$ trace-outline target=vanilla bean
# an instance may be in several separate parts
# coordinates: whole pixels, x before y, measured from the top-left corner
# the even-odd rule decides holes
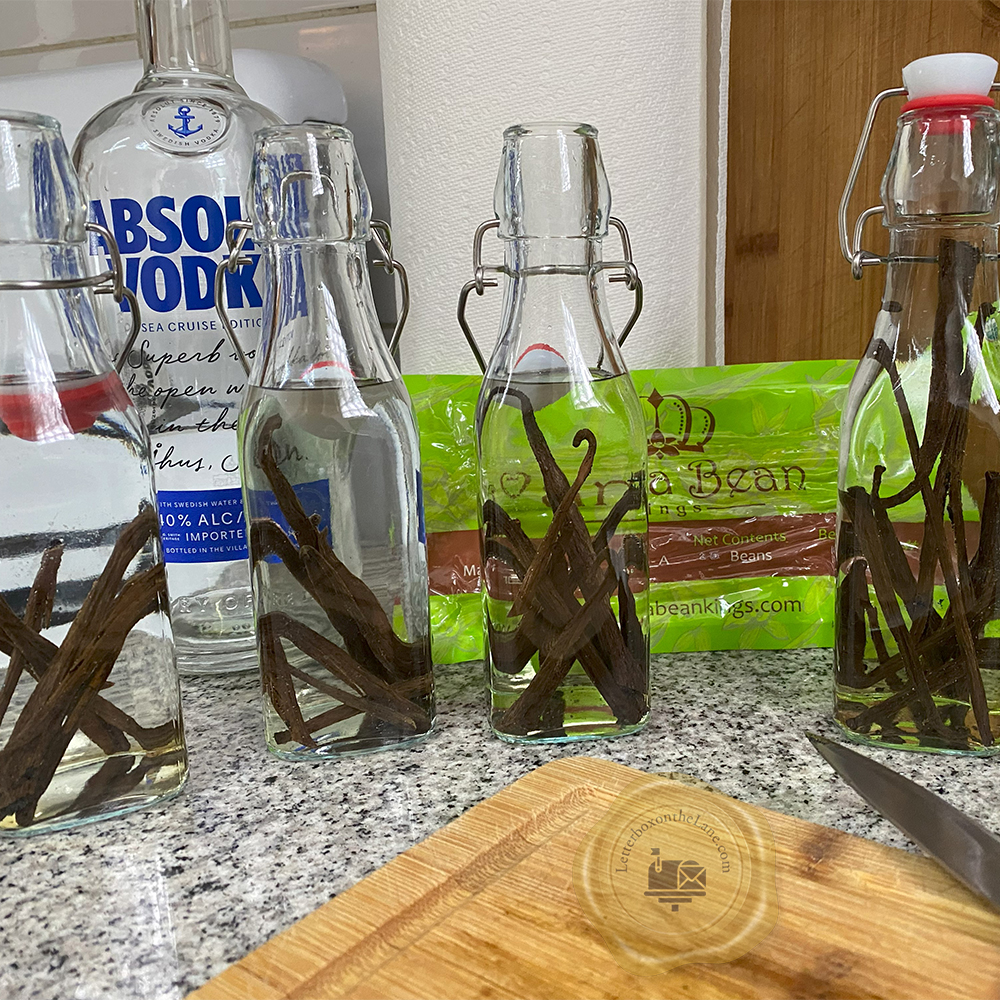
[[[424,711],[411,701],[397,693],[392,687],[360,666],[339,646],[302,623],[281,612],[271,612],[265,616],[277,636],[284,637],[345,683],[364,695],[366,700],[383,704],[394,709],[400,716],[412,719],[415,726],[429,725],[429,719]]]
[[[70,808],[73,812],[83,812],[101,804],[109,799],[124,795],[139,785],[151,771],[180,764],[186,760],[186,752],[182,746],[167,753],[140,756],[137,763],[135,756],[127,755],[110,758],[102,765],[101,769],[86,782],[81,792]]]
[[[646,712],[645,697],[636,687],[623,686],[617,677],[606,669],[604,652],[596,641],[578,650],[578,659],[608,704],[618,705],[622,710],[620,721],[628,725],[636,721]],[[564,593],[565,587],[556,584],[545,590],[546,599],[542,608],[543,619],[558,632],[570,621],[579,605],[572,595]],[[533,545],[514,522],[505,513],[493,511],[491,516],[513,533],[506,538],[522,551],[527,547],[533,552]],[[606,598],[593,606],[592,613],[600,616],[600,623],[595,641],[606,634],[609,618],[617,643],[624,647],[621,632],[616,628]],[[538,647],[544,642],[534,632],[540,620],[529,610],[515,632],[526,636]],[[550,664],[556,662],[559,657],[550,657]]]
[[[867,593],[863,602],[863,609],[869,624],[869,629],[880,665],[886,665],[891,658],[879,625],[877,609],[867,598]],[[918,645],[918,656],[921,649]]]
[[[867,561],[875,593],[887,625],[894,638],[902,656],[904,666],[918,696],[924,714],[928,720],[936,719],[938,714],[911,638],[899,608],[891,581],[891,574],[885,561],[871,508],[870,497],[862,487],[850,487],[841,498],[848,509],[860,547]]]
[[[521,578],[509,615],[523,615],[515,630],[492,655],[503,672],[512,672],[539,649],[539,665],[530,684],[497,722],[501,730],[524,733],[534,727],[575,661],[579,662],[621,725],[637,722],[646,712],[645,648],[639,649],[640,663],[626,639],[645,641],[630,594],[619,593],[619,619],[615,618],[609,599],[628,574],[617,574],[608,551],[609,539],[628,510],[641,507],[643,501],[631,483],[593,540],[575,503],[577,491],[590,473],[597,444],[594,434],[582,429],[573,439],[576,448],[586,439],[591,446],[572,485],[559,467],[538,425],[531,402],[525,394],[506,386],[495,389],[518,400],[525,434],[541,474],[547,500],[554,513],[548,531],[537,547],[494,500],[486,500],[483,509],[483,556],[504,560]],[[537,635],[542,620],[556,635]],[[487,633],[492,640],[498,634],[490,621]],[[581,621],[585,622],[586,642],[578,632]],[[574,594],[578,588],[584,600],[583,609]]]
[[[648,581],[648,554],[645,545],[632,534],[624,537],[623,549],[620,553],[612,549],[608,549],[608,557],[614,569],[618,584],[619,626],[625,646],[629,649],[644,648],[648,643],[648,638],[644,633],[638,616],[636,601],[631,589],[630,578],[627,567],[631,566],[639,571],[643,581]]]
[[[251,521],[251,549],[255,565],[270,555],[277,556],[295,579],[320,607],[343,640],[346,648],[354,659],[386,680],[391,679],[391,672],[368,644],[358,623],[345,609],[351,602],[344,600],[340,591],[322,584],[317,586],[307,572],[298,549],[276,522],[265,517]]]
[[[305,720],[306,728],[311,734],[325,728],[361,714],[363,710],[346,705],[341,705]],[[430,695],[433,686],[431,676],[425,675],[397,682],[391,687],[399,694],[407,697],[415,695]],[[273,740],[279,744],[290,742],[293,738],[289,730],[275,732]]]
[[[510,616],[520,615],[531,601],[540,582],[549,569],[549,564],[555,553],[557,541],[567,522],[570,508],[575,506],[576,497],[592,470],[597,448],[596,438],[590,430],[582,429],[574,436],[573,446],[577,447],[586,440],[588,448],[575,479],[555,509],[551,523],[524,576],[514,600]]]
[[[29,592],[23,621],[27,627],[39,632],[50,624],[56,586],[57,575],[64,548],[61,541],[55,541],[43,551],[39,567]],[[21,675],[27,664],[24,655],[15,647],[9,654],[9,661],[3,686],[0,690],[0,722],[1,724]]]
[[[931,370],[922,442],[918,441],[915,425],[890,346],[880,340],[870,353],[886,372],[901,420],[913,470],[913,480],[891,497],[879,497],[883,467],[875,468],[871,497],[861,487],[852,487],[841,497],[857,542],[852,552],[863,552],[877,600],[899,653],[889,656],[864,584],[853,566],[838,590],[838,681],[846,686],[869,689],[881,681],[900,688],[846,723],[863,727],[873,720],[890,728],[893,715],[909,705],[919,734],[931,739],[933,745],[955,746],[970,738],[961,706],[935,706],[932,694],[970,704],[981,744],[989,747],[994,741],[981,670],[979,632],[993,613],[997,587],[997,544],[1000,533],[1000,498],[996,472],[986,472],[986,496],[980,518],[980,543],[975,557],[970,560],[967,528],[962,503],[962,470],[966,458],[972,390],[976,372],[966,341],[968,306],[981,254],[972,244],[943,238],[938,247],[938,302],[931,342]],[[915,579],[887,512],[918,495],[924,503],[923,534]],[[939,568],[949,600],[944,618],[933,609],[933,589]],[[867,624],[880,662],[872,672],[864,669],[864,637]],[[993,307],[985,305],[978,312],[975,335],[982,341],[985,320]],[[951,525],[954,548],[945,534],[946,516]],[[911,623],[907,626],[898,607],[901,599]],[[904,669],[908,684],[896,677]]]
[[[609,703],[621,703],[620,683],[616,676],[608,673],[604,666],[606,654],[601,642],[611,634],[610,648],[612,657],[624,679],[626,688],[636,691],[645,691],[644,679],[640,676],[636,682],[636,670],[627,668],[637,666],[616,625],[609,605],[605,602],[600,608],[602,617],[595,647],[586,647],[581,651],[580,662]],[[484,517],[487,547],[492,540],[489,533],[492,529],[502,534],[519,565],[530,565],[534,558],[535,546],[525,534],[519,523],[510,517],[495,501],[487,500],[484,504]],[[557,630],[565,626],[579,605],[573,595],[575,577],[572,573],[564,580],[555,580],[550,577],[551,588],[545,590],[545,600],[540,608],[542,616]],[[646,711],[645,698],[633,694],[629,700],[626,718],[630,723],[638,720]],[[533,621],[523,621],[519,627],[527,631]],[[519,566],[511,564],[517,572]]]
[[[985,474],[985,491],[982,509],[980,516],[980,531],[977,552],[970,564],[970,577],[973,588],[980,599],[989,596],[988,602],[991,610],[998,583],[998,564],[1000,564],[1000,473],[988,470]]]
[[[163,564],[139,574],[117,593],[129,564],[158,529],[156,511],[148,505],[120,532],[106,565],[91,588],[57,652],[29,696],[0,755],[0,818],[12,814],[20,827],[32,824],[38,801],[50,783],[67,748],[101,687],[105,684],[129,632],[142,617],[165,603]],[[5,632],[11,633],[10,623],[4,623]],[[17,626],[24,625],[14,616]]]
[[[487,615],[487,636],[490,664],[503,673],[514,675],[520,673],[538,650],[538,643],[528,634],[529,630],[520,627],[508,632],[497,630]]]
[[[594,538],[593,547],[594,553],[599,557],[607,549],[611,537],[615,534],[622,519],[630,511],[643,509],[646,495],[643,478],[637,476],[639,483],[630,482],[623,494],[615,503],[599,528]]]
[[[290,738],[304,746],[313,747],[317,746],[304,720],[297,701],[289,664],[279,637],[273,627],[270,616],[264,615],[259,618],[257,627],[263,692],[281,718],[289,728]]]
[[[848,721],[849,727],[860,732],[874,724],[895,718],[899,711],[920,698],[915,686],[911,683],[904,688],[875,704],[865,709]],[[936,687],[941,687],[962,676],[961,666],[952,661],[950,665],[929,673],[926,680]]]
[[[959,658],[954,616],[949,611],[940,628],[916,641],[914,648],[921,661],[929,661],[936,657],[942,662]],[[867,675],[865,687],[883,680],[904,670],[904,661],[902,655],[897,653],[889,656]],[[988,595],[983,595],[970,610],[970,618],[981,623],[992,610],[992,598]]]
[[[333,551],[314,518],[307,516],[293,488],[279,468],[273,453],[273,434],[282,424],[280,415],[272,415],[262,426],[256,450],[256,461],[270,483],[280,509],[291,527],[299,547],[299,558],[310,584],[310,592],[321,606],[333,613],[347,618],[360,633],[378,664],[370,664],[388,680],[399,674],[411,675],[424,669],[425,660],[422,655],[416,655],[413,646],[399,639],[377,598],[366,585],[343,564]]]
[[[338,615],[350,621],[364,641],[373,659],[370,669],[383,675],[385,681],[395,676],[398,665],[408,659],[408,651],[399,648],[405,644],[399,640],[375,595],[364,585],[360,588],[353,584],[360,583],[332,553],[300,545],[299,554],[311,586],[309,591],[316,595],[321,606],[335,608]]]
[[[36,680],[48,669],[59,647],[25,626],[0,595],[0,650],[10,656],[16,651],[23,657],[29,671]],[[159,748],[177,736],[178,727],[174,720],[157,727],[145,727],[102,696],[98,695],[92,701],[93,713],[99,721],[132,737],[142,748],[147,750]],[[86,731],[83,723],[80,728]]]
[[[618,580],[610,567],[604,587],[585,603],[560,633],[540,653],[540,663],[535,675],[515,702],[498,720],[498,727],[501,731],[514,734],[525,734],[539,717],[578,657],[583,645],[592,641],[594,630],[593,620],[601,602],[614,591]],[[608,704],[617,717],[628,717],[631,707],[626,701],[618,704]]]
[[[350,690],[336,686],[313,676],[300,668],[289,666],[292,675],[304,681],[319,691],[369,717],[375,717],[413,731],[417,731],[418,723],[412,717],[375,700],[369,699]]]
[[[340,705],[304,721],[305,730],[311,735],[320,730],[344,721],[355,716],[362,714],[362,709],[344,705]],[[272,738],[276,744],[285,744],[294,740],[301,743],[302,741],[293,735],[290,729],[276,731]],[[278,712],[283,721],[287,721],[282,714]]]
[[[431,727],[428,713],[405,696],[404,691],[429,695],[432,690],[429,639],[405,643],[396,634],[378,598],[362,580],[349,571],[333,551],[315,516],[308,516],[289,481],[281,471],[274,453],[273,435],[283,424],[276,414],[262,424],[255,450],[254,460],[268,480],[280,510],[291,529],[294,541],[270,518],[253,519],[250,529],[251,552],[254,566],[267,557],[275,555],[322,610],[343,641],[345,649],[283,612],[269,611],[258,618],[265,698],[289,728],[272,736],[277,745],[293,740],[306,747],[318,747],[311,733],[358,715],[364,715],[357,737],[361,739],[370,718],[413,732],[426,732]],[[292,677],[341,703],[307,721],[302,717]],[[344,689],[289,663],[280,644],[283,637],[348,686]]]

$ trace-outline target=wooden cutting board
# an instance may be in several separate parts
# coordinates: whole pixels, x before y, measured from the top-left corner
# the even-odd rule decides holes
[[[579,843],[638,772],[608,761],[573,756],[544,765],[481,804],[334,899],[191,994],[196,1000],[279,1000],[283,998],[517,998],[521,1000],[568,998],[736,998],[941,997],[1000,998],[1000,917],[930,860],[767,810],[756,810],[774,832],[779,917],[772,933],[749,954],[726,964],[689,965],[654,977],[630,975],[619,966],[577,902],[572,870]]]

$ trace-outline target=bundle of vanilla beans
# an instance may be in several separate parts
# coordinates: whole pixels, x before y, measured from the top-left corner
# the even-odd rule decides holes
[[[433,713],[433,680],[429,635],[413,643],[399,639],[376,595],[340,561],[320,527],[318,516],[309,517],[275,459],[273,436],[283,421],[277,414],[264,421],[255,450],[255,463],[264,472],[295,541],[271,518],[256,518],[251,521],[250,547],[253,566],[274,555],[318,605],[343,641],[342,647],[284,612],[270,611],[258,615],[258,643],[264,694],[288,728],[273,736],[277,743],[295,742],[310,749],[319,745],[313,734],[358,715],[364,716],[353,739],[387,743],[429,732]],[[296,695],[295,680],[336,700],[340,704],[309,719],[304,718]],[[289,662],[282,642],[283,638],[308,656],[330,676],[318,676]]]
[[[0,650],[10,657],[0,691],[0,724],[7,713],[19,684],[33,685],[4,744],[0,748],[0,820],[12,815],[18,828],[29,827],[36,821],[36,810],[75,734],[82,733],[109,758],[61,813],[86,811],[137,786],[152,769],[182,762],[184,753],[178,718],[153,728],[144,727],[98,692],[107,686],[128,634],[142,618],[167,608],[164,565],[162,561],[136,573],[123,583],[128,567],[158,529],[156,510],[147,504],[119,535],[103,571],[94,582],[60,646],[40,634],[50,625],[63,544],[55,539],[44,552],[21,619],[0,595]]]
[[[1000,471],[987,465],[1000,466],[1000,424],[989,430],[993,447],[968,449],[970,407],[975,376],[990,378],[977,358],[977,344],[966,345],[963,336],[980,251],[966,242],[942,239],[939,246],[939,297],[933,332],[930,384],[923,441],[919,440],[890,346],[876,339],[868,352],[886,372],[902,422],[913,471],[912,481],[891,496],[881,496],[882,465],[874,467],[870,491],[859,484],[841,492],[842,517],[838,547],[838,565],[848,568],[837,593],[837,718],[851,730],[894,744],[913,743],[933,749],[973,750],[991,747],[996,737],[981,670],[998,667],[997,640],[984,637],[984,625],[996,618],[1000,561]],[[917,570],[911,568],[892,520],[892,510],[919,496],[924,512]],[[963,467],[982,467],[982,474],[966,475],[965,486],[979,502],[978,544],[972,552],[976,524],[963,519]],[[933,606],[933,586],[943,580],[949,603],[943,616]],[[979,308],[974,335],[982,347],[985,324],[994,307],[988,303]],[[877,664],[865,662],[865,648],[869,639],[877,654]],[[863,692],[863,701],[848,694],[848,689]]]
[[[575,662],[579,663],[621,727],[637,723],[648,713],[647,641],[629,585],[629,567],[647,573],[646,536],[627,535],[621,550],[608,545],[627,512],[642,509],[645,501],[642,477],[634,477],[592,538],[575,500],[593,467],[597,446],[596,436],[589,428],[578,431],[572,443],[577,448],[586,442],[587,450],[572,484],[559,467],[539,426],[528,396],[506,385],[494,389],[518,401],[527,439],[538,467],[553,515],[544,538],[536,544],[496,501],[488,498],[483,505],[483,571],[489,575],[491,559],[510,568],[519,580],[508,618],[520,618],[513,630],[504,622],[487,621],[491,668],[509,675],[519,674],[536,653],[539,663],[528,686],[506,710],[494,709],[493,725],[499,732],[512,735],[539,734],[559,736],[563,727],[564,705],[560,688]],[[618,616],[609,601],[617,591]]]

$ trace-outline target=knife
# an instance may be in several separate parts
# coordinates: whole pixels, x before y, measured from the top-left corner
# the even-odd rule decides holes
[[[933,793],[887,767],[832,740],[810,733],[805,733],[815,748],[844,780],[871,806],[892,823],[968,888],[1000,910],[1000,839],[975,820]]]

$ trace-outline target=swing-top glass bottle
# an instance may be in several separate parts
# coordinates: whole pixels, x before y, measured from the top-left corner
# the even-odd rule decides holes
[[[0,122],[0,292],[0,606],[0,834],[20,834],[61,828],[138,808],[180,791],[187,767],[147,433],[102,345],[96,318],[95,289],[125,300],[118,269],[91,277],[86,271],[86,205],[56,121],[42,116],[3,111]]]
[[[891,748],[990,755],[1000,750],[1000,346],[997,330],[998,283],[997,258],[1000,214],[1000,116],[989,95],[998,64],[987,56],[962,53],[925,57],[903,69],[905,89],[883,92],[874,103],[841,206],[841,242],[858,278],[867,265],[886,264],[886,284],[873,335],[850,386],[842,418],[837,547],[835,719],[851,739]],[[863,214],[850,247],[845,213],[877,107],[887,96],[908,96],[900,114],[894,145],[882,184],[882,205]],[[879,215],[889,230],[889,253],[882,257],[860,249],[864,218]]]
[[[368,192],[349,131],[333,125],[280,126],[258,132],[251,182],[253,232],[265,254],[266,326],[242,416],[242,469],[248,525],[267,746],[276,756],[292,759],[317,759],[405,746],[427,737],[434,719],[425,531],[423,526],[418,436],[410,399],[391,355],[402,326],[398,324],[392,346],[385,343],[374,307],[366,259],[366,243],[373,238],[390,270],[405,275],[371,218]]]
[[[609,269],[627,280],[637,294],[636,318],[642,289],[632,261],[604,261],[601,245],[609,230],[611,199],[595,128],[570,122],[516,125],[506,130],[494,204],[498,222],[481,225],[474,254],[478,260],[482,233],[496,227],[503,244],[504,308],[498,340],[486,367],[476,414],[484,605],[491,724],[496,735],[511,742],[559,741],[634,733],[647,722],[649,708],[647,444],[639,400],[614,334],[603,289]],[[462,307],[471,288],[495,283],[481,266],[463,293]],[[467,338],[479,355],[463,318]]]

